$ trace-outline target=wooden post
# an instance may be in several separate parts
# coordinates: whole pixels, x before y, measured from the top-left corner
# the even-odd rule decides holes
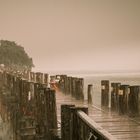
[[[67,86],[68,90],[67,93],[70,94],[71,92],[71,77],[67,77]]]
[[[75,99],[80,100],[80,81],[78,77],[75,82]]]
[[[68,96],[69,92],[69,87],[68,78],[66,74],[65,81],[65,92]]]
[[[88,86],[88,103],[91,104],[93,103],[92,96],[93,98],[93,85],[91,84],[89,85]]]
[[[48,74],[44,74],[44,82],[47,86],[48,88],[49,80],[48,82],[48,77],[49,75]]]
[[[88,108],[86,107],[72,107],[70,108],[71,112],[71,120],[70,118],[71,122],[70,129],[71,130],[70,133],[70,140],[79,140],[80,138],[78,131],[79,128],[78,127],[79,121],[78,123],[77,116],[77,111],[79,111],[79,110],[84,112],[84,113],[88,114]]]
[[[58,76],[60,77],[59,80],[60,78],[58,85],[60,91],[62,91],[62,85],[63,81],[61,75]]]
[[[83,78],[79,78],[79,91],[80,99],[83,100],[84,100],[84,79]]]
[[[64,93],[67,94],[68,94],[67,91],[67,75],[62,75],[64,82]]]
[[[23,72],[23,78],[27,80],[31,79],[30,78],[30,71],[26,70]]]
[[[69,77],[69,94],[73,93],[72,92],[72,77]]]
[[[129,116],[133,116],[131,117],[138,116],[140,113],[140,86],[130,86],[130,91],[128,103],[129,109]]]
[[[34,74],[34,72],[30,72],[30,81],[35,82],[36,82],[35,72]]]
[[[54,90],[47,88],[45,91],[45,104],[46,108],[44,112],[46,115],[45,114],[46,118],[46,121],[44,122],[45,126],[46,134],[45,138],[48,140],[58,140],[60,139],[60,135],[59,131],[61,130],[58,130],[57,125],[57,118],[56,103],[55,90]]]
[[[101,83],[101,103],[102,107],[109,107],[109,80],[102,80]]]
[[[121,114],[119,115],[124,114],[124,110],[123,107],[124,109],[123,102],[123,90],[119,90],[118,95],[118,113]]]
[[[122,85],[120,86],[119,95],[119,104],[118,108],[119,114],[127,114],[128,110],[128,101],[129,89],[129,85]]]
[[[63,94],[65,91],[64,92],[65,88],[65,80],[63,75],[60,75],[60,81],[59,82],[60,86],[59,86],[61,91],[62,91]]]
[[[70,123],[71,119],[70,121],[71,117],[70,119],[71,115],[70,117],[71,113],[70,115],[71,111],[70,113],[70,107],[74,107],[76,105],[69,105],[65,104],[67,105],[61,105],[61,134],[62,140],[70,140]]]
[[[45,102],[46,106],[46,112],[45,110],[46,114],[46,125],[47,123],[46,127],[46,130],[48,130],[48,135],[49,133],[48,137],[50,134],[52,129],[57,129],[57,118],[56,105],[56,101],[55,90],[52,90],[48,88],[47,90],[46,88],[45,95],[46,100],[45,98],[46,102],[45,100],[46,104]]]
[[[118,103],[119,105],[118,100],[118,96],[121,83],[111,83],[111,90],[112,88],[111,93],[111,110],[114,111],[118,111]]]
[[[75,77],[73,77],[72,82],[72,95],[75,99],[76,97],[76,84],[77,78]]]
[[[38,72],[36,74],[36,82],[39,83],[43,83],[43,74],[44,73]]]
[[[0,89],[2,89],[2,85],[3,83],[2,78],[3,74],[0,70]]]
[[[38,83],[34,83],[34,91],[35,105],[36,106],[35,113],[35,118],[37,123],[36,127],[37,131],[37,135],[41,134],[40,133],[39,129],[40,115],[41,115],[40,112],[40,107],[39,100],[40,102],[39,95],[40,97],[39,92],[40,84]]]
[[[71,84],[71,93],[72,97],[74,97],[75,87],[74,88],[75,85],[74,81],[75,83],[74,79],[75,81],[74,77],[72,77]]]

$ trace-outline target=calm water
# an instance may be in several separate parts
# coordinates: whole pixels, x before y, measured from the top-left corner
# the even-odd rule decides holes
[[[93,84],[93,104],[99,106],[100,108],[101,104],[101,80],[108,80],[111,82],[109,83],[114,82],[120,82],[121,84],[136,85],[140,85],[140,75],[117,75],[119,74],[115,75],[115,74],[113,75],[105,75],[107,76],[103,75],[89,76],[88,75],[83,77],[85,79],[84,86],[85,99],[87,99],[87,88],[88,84]]]

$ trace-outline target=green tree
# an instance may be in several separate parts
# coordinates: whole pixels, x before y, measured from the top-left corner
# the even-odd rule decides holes
[[[34,65],[32,60],[25,51],[23,47],[19,45],[18,46],[15,42],[6,40],[0,40],[0,64],[4,64],[6,68],[9,68],[15,70],[22,70],[20,71],[27,70],[31,70],[31,69]]]

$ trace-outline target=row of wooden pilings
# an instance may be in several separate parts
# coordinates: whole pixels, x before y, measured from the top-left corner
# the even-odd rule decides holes
[[[62,140],[117,140],[105,130],[101,127],[88,116],[88,108],[86,107],[77,107],[74,105],[66,104],[61,106],[61,132]]]
[[[58,76],[60,80],[59,81],[58,86],[61,91],[67,95],[73,95],[71,96],[78,100],[84,100],[84,91],[83,93],[84,89],[84,79],[82,78],[72,77],[65,75],[56,75],[56,79]]]
[[[19,77],[10,73],[5,72],[1,72],[3,73],[0,73],[0,109],[1,116],[3,120],[8,122],[11,124],[11,128],[13,132],[12,136],[14,140],[46,140],[44,139],[50,140],[54,140],[52,130],[57,129],[57,120],[56,107],[56,103],[55,90],[48,88],[48,77],[46,73],[43,79],[43,77],[41,73],[35,73],[35,75],[36,79],[32,79],[30,76],[30,81],[26,80],[21,77]]]
[[[140,116],[140,86],[120,85],[122,84],[120,83],[111,83],[111,93],[110,90],[110,84],[109,80],[105,80],[101,81],[101,88],[102,86],[101,93],[101,103],[102,107],[104,107],[108,108],[110,103],[111,110],[114,111],[118,112],[120,114],[125,114],[131,116],[131,117]]]

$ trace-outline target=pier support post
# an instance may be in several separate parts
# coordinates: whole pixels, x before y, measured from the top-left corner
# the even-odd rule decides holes
[[[78,132],[79,131],[79,127],[78,127],[80,122],[78,122],[77,117],[77,111],[82,111],[87,114],[88,114],[88,108],[86,107],[72,107],[70,108],[71,112],[71,124],[70,131],[71,129],[70,134],[70,140],[79,140],[80,138],[80,136]]]
[[[35,72],[34,74],[34,72],[30,72],[30,81],[35,82],[36,82]]]
[[[119,114],[127,114],[128,112],[128,101],[129,89],[129,85],[122,85],[120,86],[119,95],[119,104],[118,108]]]
[[[61,134],[62,140],[70,140],[70,130],[71,116],[70,108],[75,106],[76,105],[71,105],[63,104],[65,105],[61,105]]]
[[[88,103],[91,104],[93,103],[92,96],[93,98],[93,86],[94,85],[90,84],[88,86]]]
[[[72,97],[74,97],[75,99],[76,95],[76,85],[75,87],[76,83],[75,85],[76,81],[77,78],[73,77],[72,80]]]
[[[41,83],[43,83],[43,73],[37,72],[36,75],[36,82]]]
[[[47,113],[46,111],[48,118],[48,123],[49,129],[57,129],[57,120],[56,105],[56,99],[55,90],[52,90],[48,88],[47,90],[46,88],[46,107],[47,105],[46,109]]]
[[[114,111],[118,111],[118,96],[119,98],[118,94],[119,96],[119,91],[121,83],[111,83],[111,110]]]
[[[77,78],[75,84],[75,98],[78,100],[84,100],[84,96],[83,92],[84,82],[83,78]]]
[[[101,83],[101,106],[104,107],[108,107],[109,105],[109,80],[102,80]]]
[[[68,77],[68,94],[71,94],[71,77]]]
[[[80,86],[79,88],[80,100],[84,100],[84,79],[83,78],[79,78],[79,82]]]
[[[131,117],[135,116],[138,116],[140,113],[140,86],[130,86],[130,91],[128,103],[129,109],[129,116],[133,116]]]
[[[44,82],[47,86],[47,88],[49,83],[48,79],[49,75],[48,74],[44,74]]]

